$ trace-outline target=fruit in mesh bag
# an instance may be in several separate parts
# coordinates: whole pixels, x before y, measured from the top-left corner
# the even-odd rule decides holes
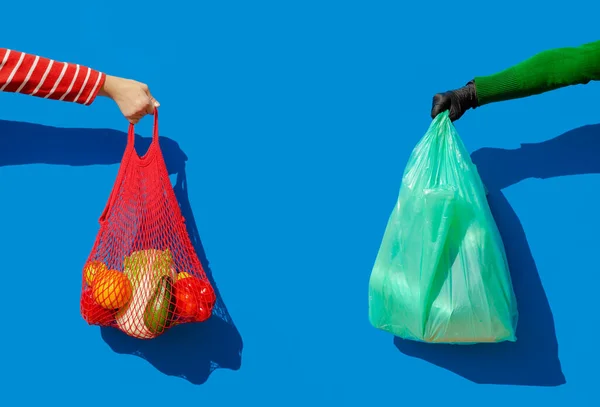
[[[104,308],[109,309],[115,309],[120,308],[127,304],[131,298],[132,294],[132,287],[128,278],[122,273],[116,270],[110,269],[104,269],[96,273],[93,278],[92,285],[92,295],[95,302]]]
[[[84,269],[85,279],[88,286],[91,286],[94,276],[98,273],[107,270],[108,268],[105,264],[99,261],[90,261],[85,265]]]
[[[93,298],[92,289],[90,288],[86,288],[81,297],[81,313],[83,317],[89,324],[110,325],[114,319],[115,311],[107,309],[99,305]]]
[[[193,276],[186,272],[178,273],[177,280],[174,284],[176,300],[175,314],[181,318],[201,322],[207,319],[211,316],[212,310],[216,301],[216,296],[209,282]]]
[[[170,282],[175,280],[175,272],[173,268],[171,252],[167,249],[163,251],[154,249],[137,251],[126,257],[124,264],[124,273],[131,281],[133,288],[133,295],[130,302],[118,311],[116,318],[116,322],[119,329],[131,336],[142,339],[150,339],[163,332],[170,324],[172,320],[172,296],[170,288]]]

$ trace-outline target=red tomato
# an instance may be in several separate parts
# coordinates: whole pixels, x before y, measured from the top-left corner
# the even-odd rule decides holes
[[[214,291],[208,282],[194,277],[188,277],[176,281],[175,285],[176,299],[176,314],[184,318],[192,318],[195,320],[202,321],[210,317],[216,298]]]
[[[194,318],[195,321],[202,322],[210,318],[212,312],[212,308],[207,305],[209,304],[200,304],[200,305],[196,314]]]
[[[216,296],[214,291],[209,282],[206,280],[195,279],[195,283],[194,281],[196,291],[199,295],[199,299],[200,301],[209,305],[209,308],[213,308],[212,307],[216,301]]]
[[[95,302],[92,295],[92,291],[90,288],[86,288],[82,295],[80,303],[81,313],[84,319],[91,325],[110,325],[114,319],[115,311],[106,309]]]
[[[181,283],[185,280],[180,280],[175,283],[176,306],[175,312],[179,317],[186,318],[190,318],[194,316],[198,307],[198,304],[196,298],[191,290],[185,285]]]

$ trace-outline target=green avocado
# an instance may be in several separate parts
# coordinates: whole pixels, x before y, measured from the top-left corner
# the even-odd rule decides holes
[[[144,322],[150,332],[157,335],[162,333],[168,328],[173,316],[175,305],[175,299],[173,293],[174,290],[172,277],[168,276],[162,276],[158,282],[156,290],[146,306],[144,313]]]

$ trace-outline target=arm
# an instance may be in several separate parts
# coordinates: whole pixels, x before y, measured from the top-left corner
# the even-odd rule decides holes
[[[146,84],[132,80],[109,75],[103,73],[81,65],[56,61],[46,58],[4,48],[0,48],[0,92],[8,92],[25,94],[38,97],[87,105],[91,105],[98,96],[104,96],[113,100],[130,123],[135,124],[145,115],[154,113],[154,108],[161,106],[151,94]]]
[[[577,47],[560,48],[544,51],[514,66],[493,75],[476,77],[474,81],[479,106],[495,102],[531,96],[567,86],[579,84],[586,84],[591,81],[600,80],[600,40]]]
[[[98,94],[103,87],[106,78],[105,74],[84,66],[57,61],[50,59],[4,48],[0,48],[0,91],[25,94],[42,98],[71,102],[86,105],[92,104]]]
[[[442,93],[436,94],[433,99],[431,114],[432,119],[445,110],[449,110],[451,120],[456,120],[462,116],[466,110],[473,109],[486,104],[531,96],[568,86],[579,84],[586,84],[594,80],[600,80],[600,40],[574,47],[557,48],[541,52],[528,59],[500,72],[487,76],[479,76],[475,78],[462,88]]]

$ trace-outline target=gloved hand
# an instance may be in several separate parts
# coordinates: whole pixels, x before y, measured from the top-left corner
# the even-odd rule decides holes
[[[478,107],[478,104],[475,85],[474,81],[469,81],[464,87],[454,90],[436,94],[433,98],[431,114],[432,119],[436,117],[439,113],[449,110],[449,118],[453,121],[457,120],[469,109]]]

